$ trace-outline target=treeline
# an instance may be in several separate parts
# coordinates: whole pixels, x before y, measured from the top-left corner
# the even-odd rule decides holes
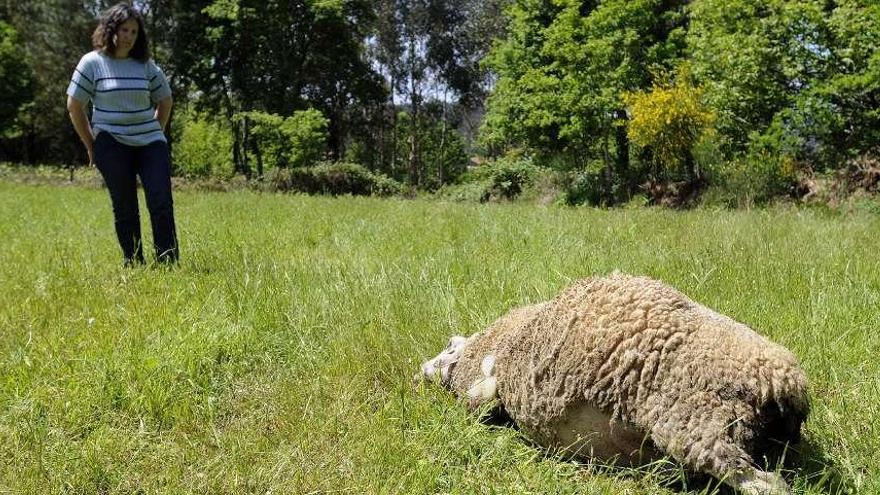
[[[639,196],[658,203],[684,204],[709,190],[723,202],[735,202],[743,193],[756,202],[790,194],[810,194],[818,176],[877,167],[880,135],[880,4],[866,0],[819,1],[759,0],[445,0],[322,0],[296,1],[218,0],[144,0],[136,3],[145,13],[156,60],[171,78],[176,103],[170,130],[176,173],[190,176],[268,178],[283,187],[336,192],[360,183],[358,191],[445,190],[482,199],[514,196],[534,182],[551,181],[568,203],[617,204]],[[99,12],[114,2],[81,0],[5,1],[0,8],[0,159],[28,163],[85,163],[84,153],[67,119],[62,98],[74,65],[86,50]]]
[[[520,0],[507,11],[510,24],[505,38],[490,51],[486,63],[499,77],[487,104],[489,111],[482,138],[489,148],[499,150],[515,144],[533,150],[545,161],[575,171],[571,199],[611,203],[627,200],[636,190],[647,191],[653,201],[684,202],[713,182],[724,195],[746,193],[758,200],[786,194],[807,194],[801,190],[815,174],[845,169],[856,163],[877,169],[880,134],[880,6],[876,1],[698,0],[648,0],[556,1]]]

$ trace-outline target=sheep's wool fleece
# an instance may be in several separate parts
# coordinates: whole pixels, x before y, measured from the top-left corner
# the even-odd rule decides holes
[[[487,354],[494,354],[498,399],[519,427],[536,441],[547,446],[560,443],[553,428],[585,404],[605,412],[614,421],[632,427],[650,437],[657,446],[694,469],[719,471],[746,466],[751,458],[748,446],[754,443],[762,408],[773,402],[781,410],[804,419],[807,409],[806,378],[793,353],[761,336],[748,327],[696,303],[669,286],[648,278],[616,274],[578,281],[550,302],[516,309],[471,339],[455,367],[450,386],[460,397],[480,376],[480,362]]]

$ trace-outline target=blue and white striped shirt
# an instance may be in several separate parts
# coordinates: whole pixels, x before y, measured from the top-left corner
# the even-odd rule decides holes
[[[100,51],[93,51],[83,56],[75,70],[66,93],[85,105],[92,102],[92,132],[94,136],[103,131],[108,132],[121,143],[134,146],[146,145],[152,142],[166,140],[160,124],[155,117],[155,105],[172,94],[163,71],[151,60],[144,63],[132,58],[116,59]]]

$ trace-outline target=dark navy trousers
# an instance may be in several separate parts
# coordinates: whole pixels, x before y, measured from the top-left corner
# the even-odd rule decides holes
[[[136,179],[139,175],[144,190],[151,222],[157,261],[172,263],[177,261],[179,254],[174,218],[170,174],[170,158],[168,146],[164,141],[156,141],[144,146],[131,146],[120,143],[107,132],[99,132],[94,145],[94,160],[110,193],[114,216],[116,233],[126,264],[143,263],[144,257],[142,248]]]

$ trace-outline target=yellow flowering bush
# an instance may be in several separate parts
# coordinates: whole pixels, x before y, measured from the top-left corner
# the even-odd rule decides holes
[[[637,146],[649,149],[656,163],[668,170],[674,170],[684,166],[692,166],[692,148],[702,138],[712,133],[716,116],[702,101],[703,89],[694,86],[685,71],[679,71],[680,75],[673,84],[655,84],[650,91],[631,92],[624,94],[624,101],[629,108],[630,118],[628,129],[629,138]]]

